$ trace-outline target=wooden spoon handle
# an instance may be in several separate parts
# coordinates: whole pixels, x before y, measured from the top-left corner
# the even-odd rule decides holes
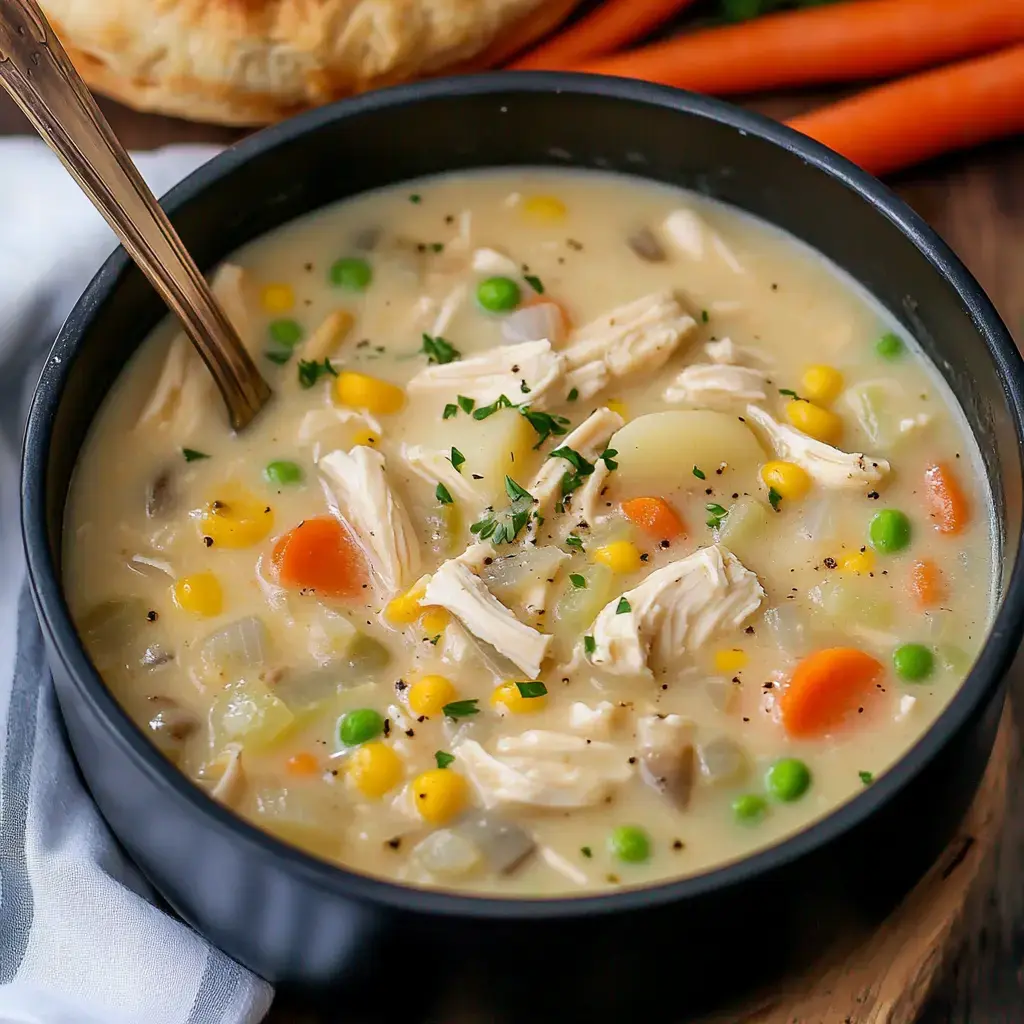
[[[71,62],[35,0],[0,0],[0,82],[115,232],[129,254],[174,313],[209,368],[227,405],[231,424],[236,430],[245,427],[270,397],[271,392],[172,225],[110,127]]]

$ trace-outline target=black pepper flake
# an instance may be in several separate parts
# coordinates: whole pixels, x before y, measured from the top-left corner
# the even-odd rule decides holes
[[[493,564],[494,559],[491,557],[486,557],[484,560],[484,565],[489,565]]]
[[[419,715],[417,719],[417,723],[421,723],[427,720],[427,716],[423,715]]]
[[[715,471],[717,476],[718,475],[722,475],[724,471],[724,465],[720,465]]]
[[[685,848],[685,844],[679,839],[675,839],[672,844],[673,850],[681,850]]]
[[[771,286],[771,290],[773,291],[777,291],[779,287],[777,283],[772,283]]]
[[[705,494],[710,497],[713,493],[713,489],[709,487],[705,489]]]
[[[864,709],[863,707],[859,707],[858,710],[858,714],[862,714],[864,713]]]
[[[649,554],[647,553],[641,553],[640,558],[641,562],[647,562],[649,559]]]
[[[449,214],[444,217],[444,222],[446,225],[450,225],[454,223],[455,218],[453,214]]]
[[[668,684],[666,683],[661,685],[661,689],[664,691],[668,691]]]
[[[385,718],[383,726],[383,734],[386,738],[390,735],[391,729],[391,724],[389,718]]]
[[[408,685],[404,680],[400,679],[395,682],[394,686],[396,691],[396,692],[400,693],[407,689]]]
[[[770,690],[774,688],[774,683],[771,681],[766,681],[763,685],[763,689]]]
[[[877,500],[880,496],[879,491],[872,491],[867,494],[868,499]]]
[[[734,492],[731,496],[733,500],[735,500],[739,498],[739,494],[738,492]]]
[[[829,556],[822,561],[826,568],[831,569],[837,568],[837,561],[833,557]]]
[[[214,543],[214,539],[209,535],[203,537],[203,542],[206,547],[212,547]]]
[[[158,613],[154,610],[149,610],[146,616],[147,620],[151,623],[157,621],[158,617]]]
[[[386,841],[386,845],[393,850],[399,850],[401,843],[401,837],[396,837]]]
[[[408,728],[410,729],[405,730],[405,735],[410,738],[414,737],[415,734],[413,728]]]
[[[331,768],[330,773],[333,777],[337,777],[339,773],[337,769],[332,769]]]
[[[743,717],[742,721],[746,723],[747,723],[750,721],[749,717]]]
[[[307,272],[312,272],[314,268],[313,263],[308,262],[304,264],[304,270]]]
[[[663,549],[667,549],[670,545],[669,541],[664,539],[659,542],[659,546]]]
[[[575,251],[582,251],[583,247],[582,243],[574,239],[570,238],[566,242],[566,246]]]
[[[628,758],[628,763],[631,764],[635,764],[637,760],[636,756],[632,756]]]
[[[371,343],[369,339],[362,339],[354,346],[358,349],[363,349],[369,347]]]
[[[755,628],[751,625],[746,627],[744,632],[749,635],[753,635],[755,632]]]

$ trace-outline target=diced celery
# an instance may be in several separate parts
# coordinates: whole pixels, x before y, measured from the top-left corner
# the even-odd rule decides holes
[[[751,498],[742,498],[730,506],[728,513],[718,533],[718,540],[735,554],[741,561],[748,562],[754,559],[758,551],[763,549],[765,532],[769,521],[769,510],[762,502]]]
[[[888,449],[899,437],[899,417],[896,410],[905,397],[902,389],[895,381],[881,380],[870,380],[851,386],[846,392],[845,398],[870,444],[880,451]]]
[[[241,680],[223,689],[214,700],[210,713],[211,741],[214,749],[221,749],[229,742],[243,742],[246,748],[256,751],[270,747],[294,723],[294,716],[285,703],[273,694],[261,680],[255,678]]]

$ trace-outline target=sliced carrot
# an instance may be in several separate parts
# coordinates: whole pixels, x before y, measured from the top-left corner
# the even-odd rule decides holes
[[[938,531],[945,534],[958,534],[967,526],[970,517],[968,501],[952,467],[945,463],[928,466],[925,472],[926,495],[930,511],[929,515]],[[1021,94],[1021,104],[1024,105],[1024,90]],[[1024,61],[1024,49],[1022,49],[1022,61]]]
[[[324,597],[337,598],[353,597],[360,594],[368,580],[367,568],[362,552],[344,525],[332,516],[321,516],[304,520],[277,541],[273,549],[272,560],[277,569],[281,585],[288,588],[311,590]]]
[[[683,9],[693,4],[695,0],[605,0],[591,12],[509,65],[513,69],[554,70],[564,68],[571,63],[613,52],[624,45],[641,38]]]
[[[934,607],[940,605],[946,597],[946,588],[942,572],[934,562],[928,559],[914,561],[911,567],[909,582],[909,590],[919,606],[923,609]]]
[[[301,752],[290,757],[286,763],[286,769],[289,774],[296,776],[312,776],[318,773],[320,769],[320,765],[318,760],[313,754],[306,752]]]
[[[774,88],[840,81],[855,81],[892,76],[1015,43],[1024,39],[1024,3],[1017,0],[855,0],[762,16],[740,24],[692,32],[646,47],[570,67],[574,70],[642,79],[718,95],[748,93]]]
[[[628,520],[649,534],[659,539],[671,540],[685,533],[685,525],[676,511],[662,497],[638,497],[621,503],[621,509]]]
[[[831,648],[818,651],[804,658],[796,667],[780,699],[782,722],[787,732],[794,737],[820,737],[839,727],[878,692],[874,684],[883,671],[883,665],[867,653],[854,648]]]

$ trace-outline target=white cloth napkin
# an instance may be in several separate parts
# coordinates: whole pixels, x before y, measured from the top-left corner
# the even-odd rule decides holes
[[[54,157],[37,140],[0,140],[0,582],[0,1024],[253,1024],[264,1017],[273,995],[270,986],[237,965],[160,906],[158,896],[118,846],[76,774],[62,728],[38,628],[24,583],[18,502],[18,466],[25,411],[43,359],[74,301],[115,243],[112,234]],[[218,152],[210,146],[178,146],[135,156],[140,171],[158,195]]]

